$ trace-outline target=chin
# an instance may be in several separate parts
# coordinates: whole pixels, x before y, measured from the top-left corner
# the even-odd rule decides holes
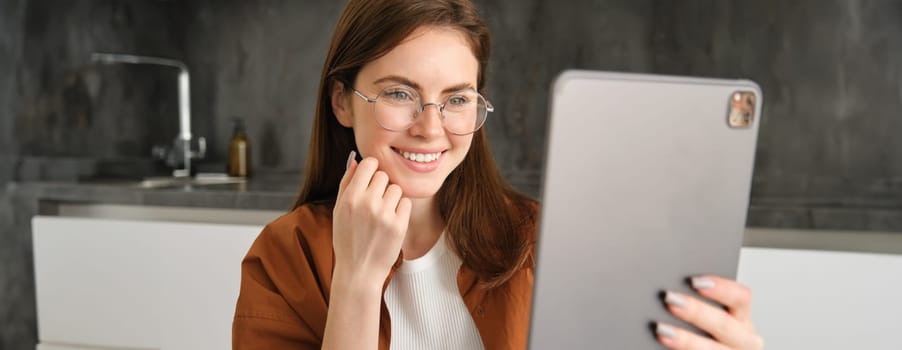
[[[413,181],[403,184],[398,184],[402,187],[403,196],[412,199],[432,198],[438,192],[441,187],[442,183],[424,183],[417,181]]]

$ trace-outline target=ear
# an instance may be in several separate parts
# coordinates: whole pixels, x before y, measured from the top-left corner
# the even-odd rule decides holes
[[[344,93],[344,84],[339,81],[335,81],[332,86],[331,97],[331,104],[333,112],[336,118],[341,125],[349,128],[353,127],[353,121],[350,101]]]

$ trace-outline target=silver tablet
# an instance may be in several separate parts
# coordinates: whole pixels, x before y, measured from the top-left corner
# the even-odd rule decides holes
[[[746,217],[762,99],[760,88],[749,80],[730,80],[567,70],[554,81],[543,184],[536,274],[530,330],[530,349],[660,349],[650,325],[656,320],[686,327],[666,311],[660,295],[666,289],[694,294],[685,278],[705,273],[735,278]]]

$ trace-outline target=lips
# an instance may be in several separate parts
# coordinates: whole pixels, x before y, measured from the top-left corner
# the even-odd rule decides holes
[[[440,158],[444,151],[438,151],[402,150],[395,148],[392,149],[404,158],[411,161],[419,163],[430,163],[435,161]]]
[[[406,159],[417,162],[422,163],[429,163],[438,159],[442,152],[432,153],[420,153],[400,152],[401,155]]]
[[[447,149],[438,151],[434,148],[430,149],[408,149],[404,150],[393,148],[392,149],[406,168],[417,173],[430,173],[440,168],[443,163]]]

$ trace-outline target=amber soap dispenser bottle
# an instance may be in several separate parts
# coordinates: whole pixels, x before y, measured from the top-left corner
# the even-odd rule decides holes
[[[229,146],[229,155],[228,172],[229,176],[238,177],[250,177],[250,147],[246,133],[243,120],[236,118],[234,121],[234,128],[232,137]]]

